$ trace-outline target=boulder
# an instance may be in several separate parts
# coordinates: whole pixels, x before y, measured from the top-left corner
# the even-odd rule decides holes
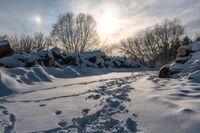
[[[177,53],[178,51],[177,56],[184,57],[188,56],[189,54],[189,50],[183,47],[180,47],[177,51]]]
[[[93,63],[97,62],[97,57],[95,56],[92,57],[91,56],[88,60]]]
[[[13,55],[13,51],[8,41],[6,40],[0,40],[0,58],[11,55],[12,53]]]
[[[61,57],[61,53],[60,49],[59,49],[55,47],[50,50],[55,59],[60,59]]]
[[[42,50],[44,51],[39,51],[35,53],[35,56],[38,56],[37,62],[42,65],[44,64],[45,66],[50,67],[54,66],[54,60],[55,60],[53,55],[52,55],[51,51],[47,50]]]
[[[183,64],[174,63],[165,65],[163,67],[162,66],[159,72],[159,77],[162,78],[170,78],[174,76],[176,74],[182,71],[185,67],[185,65]]]
[[[120,68],[122,64],[117,60],[113,60],[113,62],[111,63],[113,63],[115,67]]]
[[[26,67],[31,67],[37,64],[37,61],[32,61],[34,62],[27,62],[25,66]]]
[[[169,67],[162,67],[159,72],[159,78],[169,78],[170,76],[170,71]]]
[[[71,65],[75,65],[76,63],[76,58],[72,56],[68,56],[62,59],[62,64]]]
[[[53,67],[54,65],[54,58],[49,56],[48,57],[48,53],[43,60],[45,66],[49,67]]]
[[[76,54],[70,54],[65,52],[61,54],[61,62],[59,63],[66,65],[77,65],[78,57]]]

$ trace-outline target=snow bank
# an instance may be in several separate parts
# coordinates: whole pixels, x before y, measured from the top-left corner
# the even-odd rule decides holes
[[[100,51],[87,52],[83,53],[68,53],[64,51],[54,48],[52,49],[29,53],[24,52],[13,54],[13,55],[0,58],[0,66],[1,71],[0,76],[0,96],[10,95],[15,92],[12,90],[19,90],[20,86],[36,84],[34,83],[39,82],[50,82],[54,79],[59,78],[68,78],[77,77],[85,75],[94,75],[98,73],[106,73],[108,70],[100,72],[93,72],[100,68],[103,69],[112,68],[110,69],[116,68],[114,69],[123,68],[138,68],[142,66],[139,63],[126,58],[127,57],[112,57],[106,56],[104,52]],[[9,42],[1,41],[1,45],[7,44]]]
[[[53,82],[59,78],[71,78],[87,76],[91,76],[104,74],[114,72],[122,72],[133,71],[133,69],[126,69],[128,68],[123,69],[111,68],[99,69],[87,67],[88,68],[82,68],[71,66],[64,66],[62,65],[63,68],[50,67],[46,67],[39,65],[34,65],[33,67],[29,68],[22,67],[18,67],[10,68],[0,67],[0,97],[23,92],[26,91],[31,91],[39,89],[42,86],[34,87],[34,85],[41,84],[48,84],[50,81],[52,85],[54,83]]]
[[[189,45],[181,46],[178,50],[177,56],[175,60],[176,60],[176,63],[171,64],[162,66],[159,73],[159,77],[165,77],[165,78],[169,77],[178,78],[176,77],[188,76],[189,79],[193,79],[192,73],[196,73],[194,77],[198,77],[196,75],[200,74],[198,72],[200,69],[200,42],[196,42]],[[164,67],[165,69],[165,70],[163,69]],[[194,78],[197,79],[199,78]],[[199,81],[200,83],[200,78]],[[197,70],[197,74],[196,72]],[[166,69],[167,68],[169,69]]]
[[[12,94],[13,92],[14,94],[14,88],[17,88],[18,86],[17,81],[13,78],[7,74],[7,73],[4,69],[0,69],[0,97]]]
[[[0,70],[0,97],[10,95],[18,91],[24,91],[25,86],[34,84],[37,82],[50,82],[52,78],[51,75],[48,74],[44,68],[38,65],[35,66],[30,69],[28,69],[21,67],[11,68],[9,69],[1,67]]]

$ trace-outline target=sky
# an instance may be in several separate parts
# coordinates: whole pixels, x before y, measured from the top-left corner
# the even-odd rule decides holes
[[[102,41],[102,43],[105,39],[108,43],[117,43],[121,39],[132,36],[138,33],[142,30],[153,25],[162,21],[166,18],[171,19],[177,18],[181,20],[183,25],[185,25],[186,32],[190,36],[195,34],[200,33],[200,0],[0,0],[0,34],[7,34],[12,35],[19,34],[32,34],[36,32],[42,32],[47,36],[51,31],[52,25],[56,23],[59,14],[63,14],[67,12],[73,12],[75,15],[81,12],[90,14],[94,17],[97,22],[97,30]]]

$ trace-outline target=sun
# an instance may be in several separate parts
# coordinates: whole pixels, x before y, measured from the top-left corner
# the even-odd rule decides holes
[[[107,35],[105,36],[109,35],[114,34],[114,33],[119,27],[119,20],[111,10],[108,10],[104,12],[100,18],[98,25],[99,30],[100,34]]]
[[[42,23],[42,19],[41,16],[38,15],[37,17],[36,15],[34,19],[37,24],[41,24]]]

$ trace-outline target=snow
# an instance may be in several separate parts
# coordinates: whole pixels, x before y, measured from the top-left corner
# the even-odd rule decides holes
[[[97,50],[99,51],[86,52],[82,54],[82,57],[86,59],[88,59],[95,56],[98,58],[100,58],[106,55],[104,54],[106,53],[102,53],[104,52]]]
[[[192,44],[191,50],[194,51],[200,51],[200,42],[196,42]]]
[[[183,70],[185,65],[183,64],[179,64],[173,63],[169,65],[170,70],[177,71],[179,71]]]
[[[0,40],[0,46],[7,45],[10,43],[6,40]]]
[[[19,54],[14,54],[16,55],[5,57],[0,59],[0,64],[4,64],[5,66],[10,68],[13,67],[20,67],[24,66],[24,63],[21,61],[17,59],[24,58],[25,58],[23,55]]]
[[[43,67],[36,65],[28,69],[20,67],[12,68],[0,68],[0,114],[0,132],[74,132],[109,132],[113,133],[117,132],[121,133],[125,132],[140,133],[199,133],[200,117],[199,98],[200,92],[199,85],[200,81],[194,79],[199,79],[199,70],[189,76],[195,80],[188,80],[187,78],[169,79],[161,79],[157,77],[157,71],[153,71],[142,69],[113,69],[108,68],[104,69],[84,68],[66,66],[64,69],[52,67]],[[7,91],[9,93],[1,93]]]
[[[191,55],[184,57],[177,56],[175,60],[178,61],[186,61],[191,58]]]
[[[186,63],[189,64],[194,63],[192,62],[196,62],[195,61],[200,59],[200,51],[196,51],[198,52],[194,52],[191,57]]]
[[[133,101],[133,105],[129,105],[129,109],[138,112],[138,116],[136,120],[138,120],[138,128],[143,129],[142,132],[147,133],[174,133],[172,132],[179,133],[198,133],[200,129],[198,125],[200,124],[199,107],[198,100],[199,90],[197,89],[199,85],[183,80],[178,81],[173,79],[169,80],[165,79],[160,80],[152,76],[146,76],[146,78],[143,78],[138,81],[138,84],[134,85],[137,91],[131,96],[134,96]]]
[[[199,83],[200,81],[200,70],[196,70],[198,71],[194,71],[194,72],[189,74],[188,77],[188,79],[190,79],[194,82],[195,82]]]
[[[45,57],[47,55],[49,56],[47,57],[54,58],[50,50],[42,50],[44,51],[39,51],[32,54],[42,57]]]

